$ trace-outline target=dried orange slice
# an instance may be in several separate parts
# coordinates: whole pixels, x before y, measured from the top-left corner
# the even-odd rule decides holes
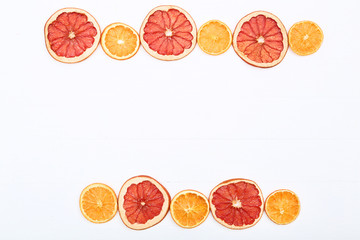
[[[211,212],[216,221],[226,227],[233,229],[244,229],[255,225],[259,221],[262,216],[264,203],[262,193],[260,189],[256,183],[250,180],[244,179],[233,179],[222,182],[211,191],[209,199]]]
[[[288,48],[288,41],[286,29],[278,17],[270,13],[263,11],[257,11],[249,14],[240,20],[235,29],[233,39],[233,46],[235,51],[244,61],[253,66],[265,68],[272,67],[280,63],[284,58]]]
[[[81,192],[80,199],[80,209],[84,217],[88,220],[94,223],[103,223],[108,221],[112,219],[115,215],[117,211],[117,198],[115,192],[108,186],[104,184],[100,183],[95,183],[88,186]]]
[[[293,192],[289,190],[285,189],[281,189],[273,192],[267,198],[265,202],[265,211],[268,217],[275,223],[284,225],[292,222],[296,219],[299,214],[300,210],[300,202],[298,196]]]
[[[194,190],[184,190],[175,195],[171,202],[170,207],[170,212],[172,217],[176,224],[184,228],[193,228],[198,226],[205,221],[209,213],[209,204],[206,196],[199,192]]]
[[[320,47],[323,41],[324,36],[322,31],[320,27],[315,23],[311,21],[303,21],[295,23],[290,29],[289,32],[289,44],[292,51],[299,55],[303,56],[312,54],[316,52]]]
[[[197,34],[197,42],[200,48],[206,53],[212,55],[219,55],[225,52],[230,48],[232,41],[232,35],[231,31],[228,26],[224,23],[218,20],[210,20],[201,26]]]
[[[152,56],[161,60],[178,60],[188,55],[194,48],[196,44],[196,34],[197,32],[195,23],[189,13],[179,7],[171,5],[162,5],[164,6],[159,6],[151,10],[144,20],[140,30],[140,37],[141,43],[145,50]]]
[[[45,25],[44,31],[46,47],[51,56],[58,61],[65,63],[74,63],[82,61],[91,55],[96,49],[99,43],[101,31],[99,26],[94,17],[84,10],[76,8],[65,8],[57,11],[49,18]]]
[[[128,59],[132,57],[136,54],[139,49],[140,41],[138,33],[131,27],[125,24],[121,23],[113,23],[106,27],[103,32],[101,38],[101,45],[105,53],[112,58],[119,60],[123,60]]]
[[[148,176],[136,176],[126,181],[119,192],[118,201],[120,217],[126,226],[132,229],[139,230],[145,229],[153,226],[162,221],[169,209],[170,201],[170,196],[166,189],[156,180]]]

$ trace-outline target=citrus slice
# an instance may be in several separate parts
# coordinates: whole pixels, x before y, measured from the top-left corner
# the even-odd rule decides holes
[[[209,204],[206,196],[199,192],[194,190],[184,190],[175,195],[171,202],[170,207],[170,212],[172,217],[176,224],[184,228],[193,228],[198,226],[205,221],[209,213]]]
[[[118,201],[120,217],[126,226],[132,229],[139,230],[145,229],[153,226],[162,221],[169,209],[170,201],[170,196],[166,189],[158,182],[154,179],[148,176],[136,176],[126,181],[122,187],[119,193]]]
[[[161,60],[178,60],[188,55],[194,48],[196,44],[196,26],[194,21],[190,15],[184,10],[179,7],[170,5],[166,5],[162,6],[159,6],[150,11],[143,22],[140,31],[140,35],[141,43],[145,50],[152,56]]]
[[[117,211],[117,198],[115,192],[108,186],[104,184],[100,183],[95,183],[88,186],[81,192],[80,199],[80,209],[84,217],[88,220],[94,223],[103,223],[108,221],[112,219],[115,215]]]
[[[74,63],[82,61],[90,56],[96,49],[99,43],[101,31],[99,26],[94,17],[84,10],[76,8],[65,8],[57,11],[47,21],[44,28],[46,48],[52,57],[57,60],[64,63]]]
[[[206,53],[212,55],[219,55],[225,52],[230,48],[232,41],[232,35],[231,31],[228,26],[224,23],[218,20],[210,20],[201,26],[197,34],[197,42],[200,48]]]
[[[320,27],[315,23],[311,21],[303,21],[295,23],[290,29],[289,32],[289,44],[292,51],[299,55],[303,56],[312,54],[316,52],[320,47],[323,41],[324,36],[322,31]]]
[[[244,61],[253,66],[265,68],[272,67],[278,64],[283,60],[288,48],[288,41],[286,29],[278,17],[270,13],[262,11],[257,11],[249,14],[240,20],[235,29],[233,37],[233,46],[235,51]]]
[[[131,27],[125,24],[121,23],[113,23],[106,27],[103,32],[101,36],[101,45],[105,53],[112,58],[119,60],[123,60],[128,59],[135,55],[139,49],[140,43],[139,37],[137,32]]]
[[[209,200],[211,212],[216,221],[228,228],[233,229],[244,229],[255,225],[259,221],[262,216],[264,203],[262,193],[260,189],[256,183],[250,180],[242,179],[232,179],[221,183],[212,190],[210,194]]]
[[[300,202],[298,196],[293,192],[289,190],[285,189],[280,189],[282,190],[277,190],[270,194],[267,198],[265,202],[265,211],[268,217],[275,223],[283,225],[288,224],[292,222],[296,219],[299,214],[300,210]]]

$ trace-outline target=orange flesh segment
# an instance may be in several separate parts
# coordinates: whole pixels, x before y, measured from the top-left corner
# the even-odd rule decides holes
[[[207,202],[207,199],[194,193],[186,193],[179,196],[175,199],[172,205],[172,211],[174,220],[181,226],[186,227],[193,227],[199,225],[207,216],[209,212],[209,206]]]
[[[156,11],[149,17],[144,29],[144,33],[143,37],[145,41],[149,46],[153,50],[162,55],[178,55],[184,52],[184,50],[190,48],[192,45],[193,36],[191,33],[193,28],[190,22],[183,13],[176,9],[169,9],[168,11],[158,10]]]
[[[237,37],[237,45],[238,49],[246,55],[250,59],[258,63],[271,63],[279,58],[284,48],[283,43],[283,36],[281,30],[278,26],[276,21],[270,17],[266,17],[263,15],[260,15],[253,17],[248,21],[243,24],[239,33]]]
[[[299,213],[300,209],[300,203],[298,197],[293,193],[289,191],[283,190],[285,191],[278,191],[270,195],[266,202],[266,206],[265,210],[270,219],[279,224],[286,224],[290,223],[295,220]]]
[[[320,47],[322,43],[323,39],[323,33],[320,27],[316,23],[309,21],[303,21],[294,24],[289,31],[289,43],[290,47],[296,54],[301,55],[309,55],[315,53]]]
[[[138,47],[138,38],[136,34],[130,29],[124,26],[118,25],[108,30],[105,37],[105,45],[111,54],[121,58],[121,57],[125,57],[130,55],[134,53],[134,51],[136,51]]]
[[[213,20],[206,23],[201,27],[198,33],[198,43],[201,49],[206,53],[214,55],[218,55],[225,52],[230,47],[232,39],[231,31],[229,29],[225,24],[217,20]]]
[[[85,14],[74,12],[64,12],[58,16],[56,20],[51,23],[48,27],[48,35],[47,37],[49,41],[51,49],[55,52],[57,56],[70,58],[77,57],[83,54],[86,50],[92,46],[94,42],[94,38],[97,34],[97,31],[92,22],[89,22],[87,17]]]

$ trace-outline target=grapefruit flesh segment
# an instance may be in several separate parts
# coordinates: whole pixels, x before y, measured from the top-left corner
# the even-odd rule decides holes
[[[216,206],[216,214],[219,218],[224,220],[227,224],[232,225],[239,226],[252,224],[256,218],[258,218],[261,212],[261,208],[262,202],[259,196],[259,191],[252,185],[248,183],[239,182],[220,187],[214,194],[212,203]]]
[[[56,54],[57,56],[69,58],[77,57],[81,55],[89,48],[93,46],[95,40],[94,38],[98,33],[92,22],[88,21],[87,15],[81,13],[75,12],[64,12],[59,15],[48,27],[48,33],[47,37],[51,48]]]
[[[138,223],[141,224],[145,224],[149,220],[160,214],[162,207],[164,203],[164,199],[163,195],[156,186],[149,181],[144,181],[138,184],[133,184],[128,188],[126,193],[124,197],[124,202],[123,206],[125,210],[125,214],[128,220],[132,224]]]
[[[158,10],[156,11],[149,17],[144,29],[144,33],[143,38],[148,44],[150,49],[155,51],[161,55],[174,55],[176,56],[184,52],[185,49],[189,49],[191,47],[193,38],[192,32],[193,28],[190,22],[183,13],[176,9],[169,9],[168,11]]]
[[[284,26],[278,17],[268,12],[262,11],[257,11],[247,15],[241,19],[234,30],[233,39],[233,46],[236,53],[248,64],[258,67],[267,68],[272,67],[280,63],[285,56],[288,48],[288,41],[287,32]]]
[[[196,38],[197,32],[195,23],[190,14],[181,8],[173,5],[164,5],[153,8],[147,15],[144,20],[140,29],[140,41],[146,52],[147,52],[152,56],[160,60],[168,61],[177,60],[183,58],[192,52],[196,45]]]
[[[123,185],[119,193],[118,200],[119,212],[122,222],[128,227],[135,230],[141,230],[149,228],[161,222],[166,215],[169,209],[171,197],[165,188],[158,182],[154,179],[148,176],[141,175],[128,179]]]
[[[243,52],[247,55],[249,59],[259,63],[268,63],[272,62],[280,57],[281,53],[284,48],[283,41],[283,36],[281,30],[277,25],[276,21],[270,18],[263,15],[257,15],[259,16],[252,17],[249,21],[244,23],[238,36],[237,37],[237,45],[239,50]]]
[[[209,199],[211,212],[216,221],[228,228],[235,229],[243,229],[248,228],[256,224],[260,219],[263,213],[264,203],[262,194],[260,189],[254,181],[243,179],[231,179],[220,184],[211,191]]]

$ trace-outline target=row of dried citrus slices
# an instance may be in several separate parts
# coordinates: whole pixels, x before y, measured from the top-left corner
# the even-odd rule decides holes
[[[50,55],[60,62],[69,63],[79,62],[90,56],[95,50],[100,42],[103,49],[108,56],[118,60],[128,59],[136,54],[141,44],[150,55],[161,60],[178,60],[188,55],[195,48],[196,42],[205,53],[213,55],[218,55],[227,51],[232,44],[236,53],[246,62],[254,66],[267,68],[272,67],[280,63],[286,54],[289,45],[296,54],[307,55],[314,53],[319,49],[323,40],[323,33],[319,26],[313,22],[309,21],[298,22],[291,27],[288,34],[279,18],[269,12],[257,11],[249,14],[241,19],[237,25],[233,34],[226,24],[218,20],[211,20],[206,23],[197,31],[195,23],[191,16],[186,11],[179,7],[170,5],[164,5],[155,8],[149,12],[142,24],[139,35],[132,27],[122,23],[113,23],[106,27],[102,33],[99,26],[94,17],[84,10],[75,8],[67,8],[61,9],[54,13],[46,23],[45,28],[45,42]]]
[[[244,229],[255,225],[261,219],[264,209],[270,219],[277,224],[288,224],[296,219],[300,211],[300,204],[299,199],[295,193],[289,190],[283,189],[275,191],[268,196],[265,202],[261,191],[257,184],[253,181],[245,179],[233,179],[225,181],[216,186],[211,192],[209,198],[197,191],[193,190],[185,190],[178,193],[171,199],[170,195],[164,186],[151,177],[142,175],[131,178],[124,183],[120,190],[118,197],[110,187],[104,184],[100,183],[91,184],[84,189],[80,196],[80,209],[85,218],[94,223],[103,223],[112,219],[118,211],[122,220],[126,226],[132,229],[139,230],[146,229],[155,225],[164,219],[169,210],[175,223],[184,228],[193,228],[198,226],[205,221],[210,211],[217,222],[231,229]]]

